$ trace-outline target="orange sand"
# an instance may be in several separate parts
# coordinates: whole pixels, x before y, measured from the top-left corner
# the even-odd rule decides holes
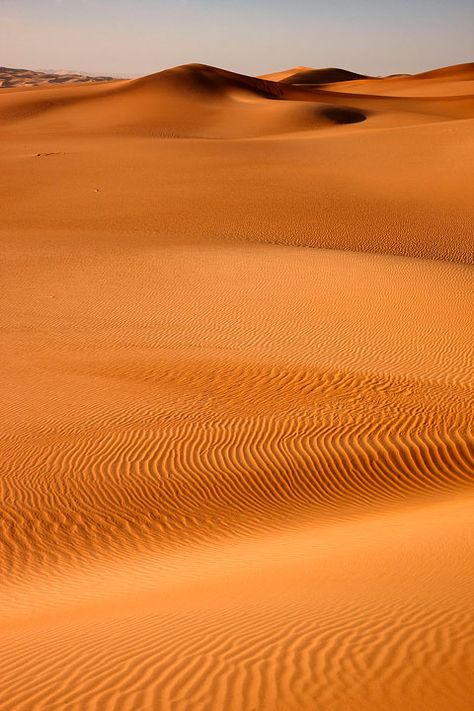
[[[1,411],[2,467],[0,709],[64,709],[292,711],[470,711],[474,692],[473,556],[474,476],[473,400],[474,66],[464,65],[410,77],[366,78],[339,70],[297,68],[256,79],[193,64],[135,80],[97,84],[11,88],[0,91],[0,158],[3,404]]]

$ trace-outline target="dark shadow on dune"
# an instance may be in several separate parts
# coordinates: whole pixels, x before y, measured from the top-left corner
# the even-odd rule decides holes
[[[366,120],[367,116],[360,111],[351,108],[341,107],[327,107],[322,110],[322,113],[325,117],[338,124],[349,124],[362,122]]]
[[[308,69],[297,72],[279,82],[283,84],[302,85],[319,85],[331,83],[344,82],[371,78],[365,75],[338,68],[325,68],[323,69]]]

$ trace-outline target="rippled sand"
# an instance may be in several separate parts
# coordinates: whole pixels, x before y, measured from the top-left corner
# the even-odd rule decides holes
[[[412,77],[366,78],[334,70],[296,69],[256,79],[193,64],[137,80],[93,85],[0,90],[0,157],[3,404],[1,410],[2,469],[0,709],[157,709],[373,711],[468,711],[472,708],[473,622],[473,291],[474,68],[466,64]]]

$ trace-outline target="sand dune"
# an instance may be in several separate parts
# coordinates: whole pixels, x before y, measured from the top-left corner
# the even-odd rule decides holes
[[[307,131],[369,120],[372,126],[417,124],[456,118],[471,118],[474,113],[474,94],[439,98],[421,96],[416,100],[400,95],[394,96],[376,95],[365,87],[373,80],[349,81],[355,90],[349,94],[338,90],[339,85],[314,83],[314,70],[304,71],[279,82],[246,76],[204,65],[185,65],[142,78],[93,86],[68,87],[60,91],[42,87],[33,92],[14,92],[4,96],[0,110],[0,125],[18,130],[27,121],[29,130],[42,130],[52,124],[58,132],[115,132],[171,138],[247,138]],[[345,76],[343,70],[327,70],[328,77],[339,71]],[[341,82],[344,90],[348,82]]]
[[[194,64],[136,80],[97,85],[9,90],[0,97],[0,126],[5,139],[2,150],[9,167],[4,203],[3,226],[25,230],[33,226],[60,229],[74,227],[97,231],[136,230],[136,224],[163,240],[173,236],[271,242],[304,246],[370,251],[426,258],[445,258],[467,263],[472,262],[472,155],[470,140],[474,110],[474,96],[416,97],[363,94],[327,88],[290,85],[247,77]],[[11,191],[10,182],[21,181],[22,191]],[[416,80],[411,77],[402,81],[416,87]],[[28,211],[23,198],[25,187],[28,192]]]
[[[378,96],[409,97],[414,98],[418,97],[427,99],[434,98],[448,100],[464,97],[469,102],[474,94],[474,63],[467,63],[413,75],[396,75],[385,78],[368,78],[350,81],[339,81],[326,88],[341,92],[368,94]]]
[[[472,534],[474,463],[472,317],[474,97],[471,64],[410,76],[365,79],[344,70],[293,69],[255,78],[203,65],[186,65],[134,80],[82,85],[19,87],[0,91],[3,406],[0,411],[2,461],[0,709],[154,709],[392,711],[469,711],[473,696]]]
[[[352,72],[347,70],[336,68],[327,68],[323,69],[303,69],[279,80],[284,83],[301,85],[310,84],[320,85],[344,81],[350,81],[358,79],[367,79],[367,76]]]
[[[210,138],[253,137],[285,133],[353,122],[365,119],[365,115],[359,110],[348,107],[334,107],[331,102],[318,101],[314,96],[293,96],[278,83],[201,65],[188,65],[168,70],[136,80],[109,83],[101,86],[72,87],[60,92],[54,90],[11,94],[2,103],[0,123],[17,126],[21,121],[34,122],[39,128],[45,118],[48,125],[53,119],[61,132],[61,126],[78,131],[123,132],[168,137],[206,137]],[[293,101],[268,101],[286,98],[301,99]]]
[[[301,66],[260,76],[263,79],[291,84],[321,84],[358,79],[367,78],[366,76],[346,70],[338,68],[329,68],[317,69]]]
[[[474,62],[469,63],[464,63],[436,69],[414,75],[414,79],[422,79],[426,78],[435,79],[468,80],[472,81],[474,78]]]
[[[58,84],[62,85],[67,84],[95,83],[100,82],[112,81],[113,77],[103,76],[91,76],[84,74],[69,72],[50,72],[4,67],[0,67],[0,88],[35,86],[45,84]]]

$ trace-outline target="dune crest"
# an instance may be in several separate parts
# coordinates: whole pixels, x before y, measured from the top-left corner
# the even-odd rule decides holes
[[[305,68],[279,80],[284,83],[301,85],[310,84],[320,85],[344,81],[349,81],[359,79],[366,79],[370,77],[343,69],[336,68],[314,69]]]

